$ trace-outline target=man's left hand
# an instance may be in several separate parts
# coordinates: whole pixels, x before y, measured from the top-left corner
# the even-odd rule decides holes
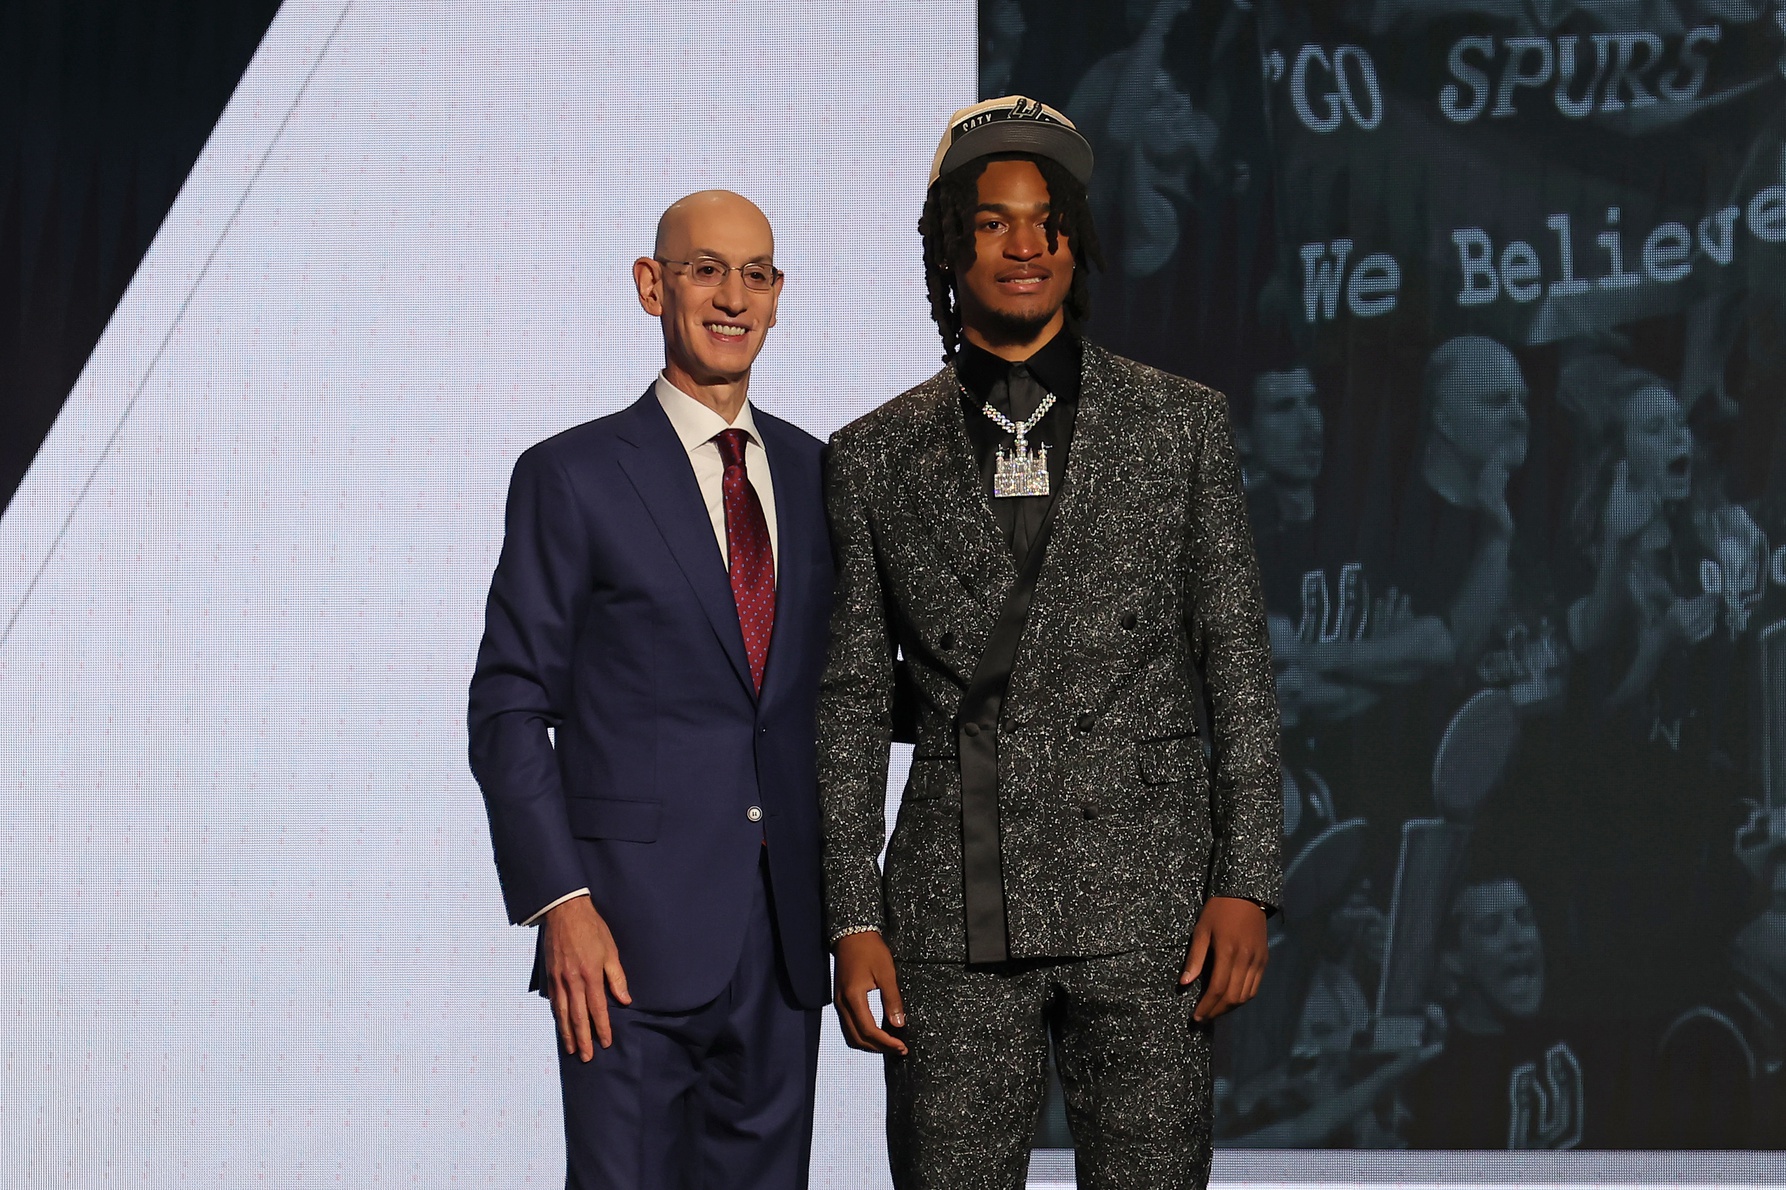
[[[1268,959],[1268,951],[1265,910],[1255,903],[1244,898],[1216,896],[1206,902],[1196,924],[1180,983],[1187,986],[1200,974],[1205,974],[1204,991],[1193,1013],[1196,1021],[1210,1020],[1251,999],[1256,994]]]

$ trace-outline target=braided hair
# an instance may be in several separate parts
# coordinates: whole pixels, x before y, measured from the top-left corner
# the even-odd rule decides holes
[[[930,189],[917,227],[922,236],[927,288],[933,317],[943,340],[943,362],[951,363],[962,342],[961,315],[954,284],[954,269],[970,264],[974,256],[974,225],[979,179],[991,160],[1026,160],[1038,166],[1048,190],[1051,206],[1045,227],[1049,252],[1057,252],[1059,237],[1064,235],[1070,242],[1075,268],[1064,310],[1068,328],[1077,331],[1090,315],[1089,266],[1104,267],[1085,185],[1052,159],[1024,153],[1001,153],[975,159],[943,176]]]

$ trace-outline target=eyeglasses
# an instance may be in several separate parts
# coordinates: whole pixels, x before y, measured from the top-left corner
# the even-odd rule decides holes
[[[734,267],[712,257],[701,257],[694,260],[676,260],[654,257],[661,264],[686,266],[690,280],[696,285],[704,287],[716,287],[723,284],[734,268],[738,271],[745,287],[751,291],[768,292],[784,274],[772,265],[758,262]]]

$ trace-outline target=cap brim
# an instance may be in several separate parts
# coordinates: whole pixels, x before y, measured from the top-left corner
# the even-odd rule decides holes
[[[1057,162],[1083,184],[1089,184],[1093,167],[1093,154],[1089,143],[1076,130],[1057,124],[1028,120],[1011,120],[990,123],[974,129],[958,137],[944,155],[937,171],[938,178],[971,161],[992,154],[1013,152],[1034,154]]]

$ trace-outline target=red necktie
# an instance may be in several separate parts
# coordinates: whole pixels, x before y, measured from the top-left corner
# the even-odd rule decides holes
[[[773,626],[775,594],[774,561],[766,519],[759,497],[748,479],[745,461],[746,431],[731,428],[714,436],[725,468],[722,483],[729,575],[754,686],[760,695]]]

